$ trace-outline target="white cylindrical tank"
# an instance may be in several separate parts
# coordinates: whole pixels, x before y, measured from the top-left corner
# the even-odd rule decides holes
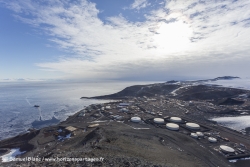
[[[195,130],[200,129],[200,126],[199,125],[195,123],[189,123],[191,122],[187,123],[186,122],[186,126],[187,128]]]
[[[228,153],[232,153],[236,151],[232,148],[228,146],[224,145],[220,145],[220,148],[223,152]]]
[[[160,118],[154,118],[154,123],[161,124],[165,123],[164,122],[164,119]]]
[[[166,126],[167,129],[172,130],[179,130],[179,125],[178,125],[174,123],[167,123]]]
[[[194,138],[198,138],[198,135],[195,133],[191,133],[191,135],[190,136]]]
[[[201,132],[196,132],[196,133],[198,137],[203,137],[205,135]]]
[[[218,141],[216,140],[218,139],[211,137],[208,138],[209,142],[210,142],[214,143]]]
[[[110,110],[112,108],[109,106],[104,107],[108,110]]]
[[[141,121],[141,118],[139,117],[133,117],[132,116],[131,121],[137,123]]]
[[[170,121],[175,122],[181,122],[183,120],[181,118],[177,117],[172,117],[171,116]]]

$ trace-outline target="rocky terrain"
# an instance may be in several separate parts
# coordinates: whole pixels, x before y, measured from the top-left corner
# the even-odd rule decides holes
[[[241,115],[244,111],[245,115],[250,115],[250,101],[249,97],[250,91],[241,89],[228,88],[216,86],[195,84],[191,82],[182,82],[172,81],[166,83],[146,85],[139,85],[128,87],[117,93],[105,96],[91,97],[89,98],[108,99],[112,99],[117,101],[103,104],[95,104],[87,107],[57,125],[51,126],[38,130],[34,129],[30,129],[28,133],[17,136],[6,140],[0,141],[0,157],[10,153],[12,149],[17,148],[23,153],[16,156],[19,160],[8,162],[2,162],[0,166],[113,166],[124,166],[128,167],[141,166],[176,167],[174,166],[186,167],[239,166],[243,167],[249,165],[249,160],[238,160],[234,162],[228,162],[231,160],[250,157],[250,140],[249,127],[242,131],[238,131],[223,127],[208,118],[220,115],[231,116]],[[182,121],[178,123],[179,130],[173,131],[166,128],[166,124],[171,122],[171,117],[180,117]],[[221,145],[226,145],[232,147],[235,151],[231,153],[225,153],[220,148]],[[186,123],[190,122],[198,124],[200,128],[195,130],[187,128]],[[197,132],[202,132],[204,136],[194,138],[189,135]],[[140,117],[141,121],[137,123],[131,122],[131,117]],[[160,118],[164,120],[163,124],[154,123],[154,118]],[[210,137],[216,138],[216,142],[208,142]],[[27,157],[32,157],[32,160],[28,160]]]

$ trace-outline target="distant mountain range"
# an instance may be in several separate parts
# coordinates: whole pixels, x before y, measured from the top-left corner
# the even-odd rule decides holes
[[[212,79],[198,80],[199,81],[203,82],[212,81],[225,80],[239,79],[240,79],[240,77],[234,76],[221,76],[223,77],[219,77]]]
[[[0,79],[0,82],[22,82],[37,81],[67,81],[69,80],[57,79],[40,79],[24,78],[7,78],[3,79]],[[218,77],[213,79],[197,80],[198,81],[205,81],[203,82],[210,81],[225,80],[239,79],[241,77],[231,76],[221,76],[223,77]],[[167,81],[167,83],[175,83],[180,81],[172,80],[171,81]]]
[[[205,82],[212,81],[225,80],[240,79],[240,77],[234,76],[221,76],[223,77],[219,77],[212,79],[206,79],[202,80],[190,81],[183,81],[171,80],[166,82],[166,83],[170,83],[171,85],[171,83],[184,82]]]
[[[211,81],[224,80],[229,80],[236,79],[240,79],[240,77],[232,76],[222,76],[224,77],[219,77],[212,79],[211,80]]]

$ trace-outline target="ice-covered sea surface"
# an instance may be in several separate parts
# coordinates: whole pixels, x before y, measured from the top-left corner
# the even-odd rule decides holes
[[[36,120],[40,120],[40,116],[44,120],[49,120],[54,116],[61,121],[66,119],[68,116],[73,114],[82,109],[86,106],[95,103],[100,103],[108,101],[89,99],[80,99],[80,97],[84,96],[88,97],[93,96],[104,95],[114,93],[119,91],[125,88],[125,87],[140,84],[149,84],[155,82],[113,82],[91,82],[81,83],[45,82],[22,82],[16,83],[10,82],[0,83],[0,140],[10,137],[14,136],[20,133],[25,132],[32,127],[31,123]],[[37,108],[33,105],[38,105],[41,106]]]
[[[250,127],[250,116],[239,116],[237,117],[225,117],[213,118],[212,120],[217,122],[222,125],[232,129],[238,130],[238,131],[247,128],[245,127]]]
[[[212,81],[204,82],[207,84],[219,85],[225,87],[240,88],[250,90],[250,79],[248,78],[238,78],[234,79],[228,79],[222,80]]]
[[[224,126],[228,127],[232,129],[239,130],[246,129],[244,128],[250,127],[250,116],[239,116],[237,117],[227,117],[213,118],[212,120],[216,121]],[[250,90],[250,79],[248,78],[236,78],[238,79],[221,80],[206,82],[206,84],[212,84],[219,85],[224,87],[228,87],[244,89]]]

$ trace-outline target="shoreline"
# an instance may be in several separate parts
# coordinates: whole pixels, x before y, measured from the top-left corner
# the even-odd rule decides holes
[[[111,100],[104,103],[93,103],[77,111],[75,114],[68,116],[66,120],[62,121],[55,125],[49,126],[20,135],[0,141],[0,147],[19,148],[21,152],[26,150],[26,153],[19,156],[20,157],[34,156],[45,157],[66,157],[74,153],[76,157],[81,156],[102,155],[105,159],[110,158],[105,164],[111,166],[106,163],[115,163],[122,164],[116,160],[119,156],[126,157],[128,152],[132,155],[140,155],[138,161],[142,164],[147,164],[151,162],[158,165],[166,163],[163,157],[155,157],[154,154],[146,154],[147,150],[154,152],[154,148],[157,148],[156,155],[165,154],[172,158],[167,161],[175,164],[193,166],[193,163],[198,163],[197,158],[201,160],[206,164],[223,166],[232,164],[226,159],[231,158],[218,151],[220,144],[225,144],[238,149],[239,147],[237,143],[242,143],[245,147],[250,148],[249,136],[220,125],[214,122],[206,119],[210,116],[222,116],[226,113],[234,116],[238,116],[236,110],[232,112],[225,112],[227,108],[231,106],[218,106],[216,101],[206,100],[207,97],[211,98],[219,96],[218,100],[225,95],[231,97],[248,91],[229,88],[223,88],[203,86],[193,86],[186,88],[182,88],[163,83],[161,84],[139,85],[129,87],[117,93],[109,95],[101,96],[97,99]],[[157,117],[163,119],[165,123],[172,122],[168,119],[173,116],[181,118],[183,120],[179,125],[179,131],[168,131],[164,125],[157,125],[152,120]],[[196,132],[185,127],[185,122],[193,122],[200,125],[200,131],[204,133],[205,138],[193,139],[190,137],[190,133]],[[181,99],[194,98],[198,98],[193,94],[201,90],[208,93],[206,96],[201,96],[199,100],[186,101]],[[134,116],[141,117],[143,123],[134,123],[129,120]],[[206,141],[209,136],[216,138],[219,142],[212,144]],[[248,156],[250,150],[246,150],[246,154],[233,154],[232,158]],[[193,155],[196,159],[187,162],[185,159],[193,159],[187,155]],[[213,162],[207,161],[206,156],[213,157]],[[177,88],[176,96],[172,96],[171,92]],[[80,154],[83,150],[87,151],[84,155]],[[181,150],[185,150],[188,154],[183,154]],[[158,93],[165,93],[170,95],[163,95]],[[41,164],[48,165],[47,161]],[[73,150],[79,150],[78,154]],[[212,113],[210,107],[214,108]],[[191,95],[187,94],[190,90]],[[133,144],[133,148],[129,147]],[[140,149],[144,149],[141,153]],[[95,100],[95,97],[90,98]],[[124,151],[120,150],[122,147]],[[174,156],[178,157],[176,160]]]
[[[103,105],[113,103],[119,103],[119,101],[117,101],[114,99],[108,99],[110,100],[114,100],[114,102],[97,103],[94,103],[87,106],[82,109],[78,110],[77,112],[72,115],[69,115],[65,120],[58,122],[60,123],[49,125],[47,125],[38,129],[31,127],[33,128],[30,128],[25,132],[20,133],[14,136],[0,140],[0,142],[3,141],[7,140],[23,135],[30,133],[32,130],[32,132],[37,131],[41,131],[39,130],[50,128],[48,127],[53,127],[63,125],[65,123],[66,123],[72,119],[73,119],[88,107],[94,105],[101,104],[105,104]],[[234,129],[227,126],[220,125],[222,124],[217,122],[218,121],[212,121],[213,122],[214,122],[219,126],[235,132],[239,132],[239,130]],[[243,115],[241,115],[230,115],[230,117],[239,117]],[[249,127],[245,127],[244,129],[248,129],[250,135],[250,125]],[[91,97],[90,97],[87,99],[96,99]],[[125,99],[127,98],[120,98],[120,100]],[[220,118],[225,116],[221,116],[220,117],[216,117],[216,118]],[[211,121],[211,120],[208,119],[207,121]],[[245,115],[248,116],[250,115]],[[106,98],[105,100],[107,100]]]

